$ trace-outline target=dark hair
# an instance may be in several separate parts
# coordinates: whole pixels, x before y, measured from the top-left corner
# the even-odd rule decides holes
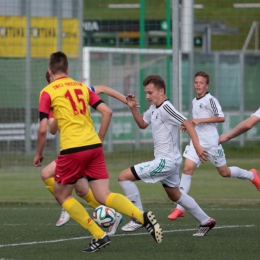
[[[165,94],[166,90],[166,86],[164,81],[160,76],[156,75],[150,75],[146,77],[143,81],[143,86],[147,86],[148,84],[153,83],[156,88],[156,89],[160,90],[158,89],[163,89]]]
[[[60,51],[53,53],[50,56],[49,64],[49,68],[53,74],[62,73],[66,73],[68,69],[68,60],[66,54]]]
[[[45,76],[46,79],[49,84],[50,84],[50,75],[47,69]]]
[[[206,83],[209,84],[210,80],[210,78],[209,74],[204,71],[199,71],[195,74],[194,78],[198,77],[196,76],[201,76],[205,78],[206,79]]]

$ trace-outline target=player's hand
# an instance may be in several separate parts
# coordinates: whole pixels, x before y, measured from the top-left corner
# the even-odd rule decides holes
[[[42,155],[38,155],[36,154],[35,158],[34,156],[33,165],[36,167],[40,167],[42,164],[42,160],[43,162],[44,156]]]
[[[131,108],[138,108],[138,105],[140,108],[140,106],[137,101],[134,95],[133,94],[129,94],[127,95],[126,96],[126,104]]]
[[[179,131],[182,133],[186,133],[187,131],[185,127],[184,126],[180,126]]]
[[[206,162],[207,160],[207,152],[202,146],[198,144],[199,145],[194,146],[194,147],[199,158],[202,163]]]
[[[220,136],[218,142],[218,144],[221,144],[230,140],[229,136],[227,135],[229,134],[223,134],[221,135]]]

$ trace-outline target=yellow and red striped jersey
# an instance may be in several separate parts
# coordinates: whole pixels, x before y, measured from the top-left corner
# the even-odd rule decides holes
[[[60,77],[48,85],[41,91],[39,101],[39,111],[48,114],[52,113],[57,122],[58,128],[60,132],[60,150],[62,150],[101,143],[100,139],[94,128],[94,125],[90,115],[90,112],[88,108],[89,105],[94,107],[102,101],[98,95],[92,91],[84,84],[67,77]]]

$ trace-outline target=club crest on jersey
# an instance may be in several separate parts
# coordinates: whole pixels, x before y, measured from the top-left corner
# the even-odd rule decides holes
[[[200,103],[199,106],[201,108],[205,107],[204,106],[203,103]]]

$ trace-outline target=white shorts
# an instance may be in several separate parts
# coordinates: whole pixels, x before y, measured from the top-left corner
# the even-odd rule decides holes
[[[207,157],[212,163],[215,167],[220,167],[226,164],[226,160],[225,156],[224,151],[221,145],[217,145],[219,146],[208,149],[204,148],[207,152],[208,153],[208,157]],[[184,157],[188,159],[189,159],[197,164],[197,167],[199,167],[201,163],[200,159],[199,158],[193,145],[187,145],[183,154]]]
[[[160,182],[164,185],[168,186],[169,187],[179,187],[180,182],[179,173],[181,161],[181,159],[180,158],[180,162],[176,162],[168,158],[161,158],[159,159],[155,159],[152,161],[144,162],[133,166],[135,170],[136,173],[140,179],[147,183],[155,183]]]

